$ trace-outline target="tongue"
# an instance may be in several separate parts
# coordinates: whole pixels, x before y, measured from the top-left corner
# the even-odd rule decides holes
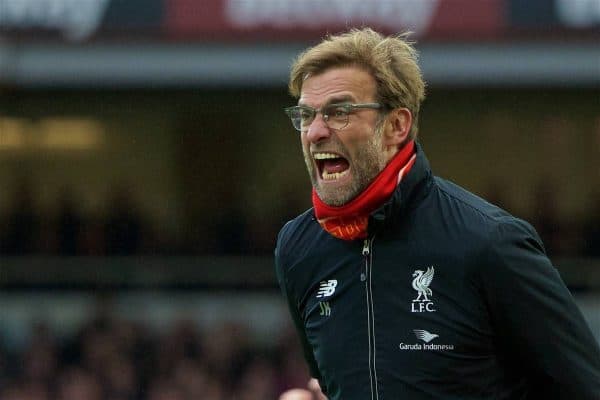
[[[324,161],[323,164],[323,171],[329,173],[329,174],[334,173],[339,173],[344,171],[349,168],[349,164],[348,164],[347,160],[346,160],[342,158],[339,158],[335,159],[329,159]]]

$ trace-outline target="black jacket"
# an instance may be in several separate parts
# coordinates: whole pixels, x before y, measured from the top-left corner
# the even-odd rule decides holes
[[[336,239],[320,228],[311,209],[285,225],[279,235],[275,256],[278,281],[288,302],[312,375],[317,378],[330,400],[473,399],[600,399],[600,349],[557,271],[546,256],[540,239],[531,226],[448,181],[433,176],[421,148],[417,146],[417,162],[400,184],[389,201],[371,215],[369,222],[369,239],[352,241]]]

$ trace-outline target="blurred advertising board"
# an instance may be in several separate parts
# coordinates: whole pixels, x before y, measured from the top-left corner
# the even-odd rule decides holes
[[[306,41],[315,40],[327,33],[337,32],[351,27],[367,25],[388,33],[410,30],[422,41],[467,41],[474,42],[519,39],[552,39],[557,36],[576,39],[597,39],[600,35],[600,0],[326,0],[65,0],[0,0],[0,38],[15,40],[55,40],[71,42],[115,40],[197,42],[223,42]]]

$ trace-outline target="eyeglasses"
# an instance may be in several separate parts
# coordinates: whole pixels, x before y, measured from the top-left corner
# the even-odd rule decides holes
[[[339,130],[344,129],[349,123],[349,116],[352,111],[356,109],[379,109],[383,107],[380,103],[364,103],[358,104],[343,103],[339,104],[330,104],[317,109],[307,106],[294,106],[283,109],[290,118],[295,129],[301,132],[306,132],[314,120],[318,112],[321,113],[326,124],[330,129]]]

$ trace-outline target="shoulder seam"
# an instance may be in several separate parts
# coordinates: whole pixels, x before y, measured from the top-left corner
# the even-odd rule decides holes
[[[491,221],[500,224],[508,222],[501,220],[505,217],[510,217],[511,221],[515,219],[515,217],[509,214],[500,218],[491,216],[486,213],[477,207],[459,198],[455,195],[451,193],[447,190],[443,188],[436,182],[435,183],[436,187],[445,195],[462,204],[468,207],[487,219]],[[481,199],[484,201],[486,199]]]

